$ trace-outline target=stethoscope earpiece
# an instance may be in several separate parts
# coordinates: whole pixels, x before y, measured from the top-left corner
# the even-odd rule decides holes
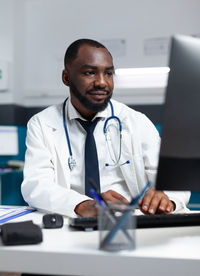
[[[115,165],[122,166],[126,164],[130,164],[130,160],[127,160],[126,162],[119,164],[120,163],[116,164],[111,164],[105,163],[106,168],[107,167],[112,166],[117,166]]]

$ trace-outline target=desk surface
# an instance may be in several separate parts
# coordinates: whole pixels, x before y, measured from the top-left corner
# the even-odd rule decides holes
[[[85,232],[79,231],[73,231],[68,228],[68,221],[66,218],[63,228],[59,229],[43,229],[43,242],[38,245],[12,246],[4,246],[0,241],[0,271],[9,271],[46,274],[65,275],[92,275],[96,276],[111,275],[119,276],[123,275],[127,276],[140,275],[160,275],[164,276],[179,275],[199,275],[200,267],[200,227],[159,228],[151,229],[136,229],[136,249],[132,251],[122,251],[118,253],[111,253],[98,250],[98,231]],[[27,220],[32,219],[36,224],[41,224],[42,220],[42,213],[35,212],[14,220],[13,221]]]

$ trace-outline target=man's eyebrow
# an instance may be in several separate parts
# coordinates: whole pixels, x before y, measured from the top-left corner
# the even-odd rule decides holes
[[[81,67],[83,68],[90,69],[97,69],[97,66],[89,65],[90,64],[85,64]],[[108,70],[114,70],[114,66],[109,66],[104,69]]]
[[[114,70],[114,66],[110,66],[105,68],[108,70]]]
[[[81,67],[83,68],[87,68],[96,69],[98,67],[96,66],[91,65],[87,64],[85,64]]]

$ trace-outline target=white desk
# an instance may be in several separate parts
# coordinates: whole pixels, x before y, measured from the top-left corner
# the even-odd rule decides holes
[[[20,272],[62,275],[87,275],[102,276],[106,275],[121,276],[132,276],[136,275],[141,276],[146,275],[162,276],[183,275],[199,275],[200,271],[200,227],[187,227],[171,228],[149,229],[140,229],[136,230],[136,249],[130,252],[110,253],[98,250],[98,231],[89,232],[71,231],[68,228],[66,219],[63,229],[43,230],[43,241],[40,245],[10,246],[4,246],[0,243],[0,271]],[[35,223],[41,223],[42,215],[36,212],[27,215],[23,217],[24,220],[33,219]]]

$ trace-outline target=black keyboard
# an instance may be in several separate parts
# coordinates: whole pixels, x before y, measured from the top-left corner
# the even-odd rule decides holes
[[[146,228],[167,227],[171,227],[192,226],[200,226],[200,213],[185,213],[183,214],[167,214],[145,215],[141,215],[135,216],[136,220],[136,228]],[[70,218],[69,221],[69,225],[80,230],[96,230],[98,225],[97,219],[96,217],[92,217],[88,218],[79,217],[77,218]]]

